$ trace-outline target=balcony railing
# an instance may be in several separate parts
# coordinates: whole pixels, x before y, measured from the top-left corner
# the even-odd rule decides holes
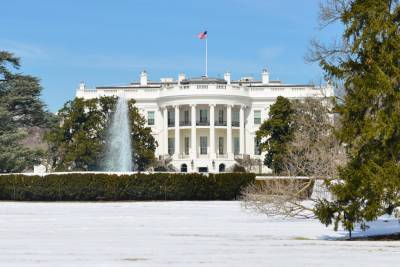
[[[227,122],[225,121],[215,121],[215,126],[227,126]]]
[[[240,126],[240,122],[238,121],[232,121],[232,126],[235,127],[239,127]]]
[[[210,121],[197,121],[196,124],[196,126],[210,126]],[[215,126],[227,126],[227,122],[225,121],[215,121]],[[179,124],[181,126],[191,126],[191,121],[180,121]],[[235,127],[240,127],[240,122],[238,121],[232,121],[232,126]],[[175,121],[168,121],[168,127],[175,127]]]
[[[198,126],[209,126],[210,124],[210,122],[208,121],[197,121],[196,124]]]
[[[191,122],[189,121],[180,121],[180,126],[191,126]]]

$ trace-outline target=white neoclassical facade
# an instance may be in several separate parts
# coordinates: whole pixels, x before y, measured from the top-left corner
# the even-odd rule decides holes
[[[149,81],[145,71],[140,74],[140,81],[121,86],[100,86],[93,89],[86,88],[82,82],[76,93],[76,97],[88,99],[103,96],[122,96],[135,99],[138,107],[147,119],[147,123],[159,145],[156,151],[156,156],[160,158],[172,157],[171,163],[177,170],[191,172],[222,172],[236,163],[235,159],[242,157],[249,157],[255,159],[263,159],[265,154],[260,154],[255,137],[255,133],[261,124],[268,116],[270,105],[274,103],[278,96],[283,96],[290,99],[301,99],[307,97],[321,98],[333,96],[334,92],[333,87],[328,84],[324,86],[285,84],[279,81],[273,81],[269,79],[269,73],[264,69],[261,74],[261,79],[257,80],[251,77],[244,77],[236,81],[231,80],[231,74],[226,72],[223,79],[205,77],[195,78],[186,78],[184,74],[180,74],[177,80],[170,78],[161,78],[160,82]]]

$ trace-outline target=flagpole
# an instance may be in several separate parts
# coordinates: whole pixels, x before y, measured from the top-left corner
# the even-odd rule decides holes
[[[208,37],[204,38],[206,39],[205,42],[206,40],[205,45],[205,77],[208,77],[208,68],[207,70],[208,66],[207,67],[208,63]]]

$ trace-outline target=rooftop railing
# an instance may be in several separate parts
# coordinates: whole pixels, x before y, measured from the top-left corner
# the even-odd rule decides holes
[[[318,97],[325,96],[329,96],[333,94],[333,89],[330,87],[306,86],[274,85],[250,87],[243,85],[242,86],[235,84],[186,84],[182,85],[171,85],[167,86],[161,85],[157,85],[142,87],[139,85],[128,86],[119,88],[117,87],[101,87],[94,89],[86,88],[78,92],[79,97],[110,96],[123,94],[129,97],[140,99],[145,98],[155,98],[172,95],[189,94],[197,92],[200,94],[208,93],[223,94],[229,94],[242,96],[261,97],[269,96],[274,97],[281,95],[288,97],[300,97],[313,96]]]

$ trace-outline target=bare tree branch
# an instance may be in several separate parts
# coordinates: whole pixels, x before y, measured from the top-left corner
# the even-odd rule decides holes
[[[324,2],[320,2],[319,9],[320,9],[319,16],[319,24],[320,28],[324,28],[331,24],[336,22],[342,19],[342,16],[344,13],[349,11],[350,7],[353,2],[353,0],[328,0]]]
[[[295,128],[294,137],[290,144],[286,158],[284,160],[285,172],[289,179],[280,179],[261,181],[246,188],[243,192],[243,203],[244,207],[273,216],[295,217],[308,218],[313,217],[312,208],[314,203],[321,198],[325,198],[328,194],[323,181],[337,178],[338,174],[338,167],[346,162],[346,156],[344,148],[334,136],[334,132],[333,121],[330,115],[328,104],[315,99],[307,99],[302,102],[298,101],[294,102],[293,105],[296,111],[295,118]],[[298,176],[307,176],[309,179],[297,179]],[[316,193],[311,194],[314,188]]]

